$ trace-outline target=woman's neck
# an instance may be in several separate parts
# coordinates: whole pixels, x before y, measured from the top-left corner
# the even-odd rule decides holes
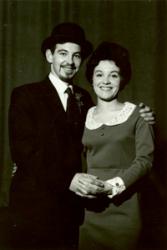
[[[117,111],[121,110],[124,105],[124,103],[119,102],[118,99],[114,99],[114,100],[107,102],[108,101],[104,101],[100,99],[97,100],[96,110],[99,112],[108,112]]]

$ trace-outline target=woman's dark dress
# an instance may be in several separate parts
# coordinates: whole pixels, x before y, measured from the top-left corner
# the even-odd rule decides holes
[[[135,248],[141,229],[141,221],[139,195],[137,191],[137,184],[149,171],[152,166],[154,145],[153,132],[152,127],[140,117],[138,109],[134,104],[126,102],[124,108],[114,118],[108,125],[98,124],[93,120],[93,112],[94,106],[88,114],[83,139],[83,143],[87,151],[87,172],[94,175],[98,176],[100,179],[107,180],[117,176],[121,177],[125,184],[126,190],[116,198],[110,199],[106,199],[102,197],[98,199],[86,201],[87,206],[84,223],[81,227],[80,234],[80,250],[108,250],[130,250]]]

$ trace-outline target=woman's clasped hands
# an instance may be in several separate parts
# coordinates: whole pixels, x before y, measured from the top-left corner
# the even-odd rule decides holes
[[[112,198],[116,195],[120,194],[121,193],[125,190],[125,186],[123,180],[119,177],[115,177],[111,179],[104,181],[101,180],[96,176],[90,174],[82,173],[77,173],[73,178],[70,185],[69,189],[74,192],[78,195],[82,197],[89,198],[96,198],[100,195],[105,195],[109,197],[107,198]]]

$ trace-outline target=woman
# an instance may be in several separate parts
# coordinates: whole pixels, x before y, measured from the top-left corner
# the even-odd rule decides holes
[[[103,42],[93,53],[87,64],[86,74],[89,82],[93,84],[93,88],[97,98],[97,105],[89,109],[86,120],[83,138],[83,143],[86,151],[87,163],[87,172],[96,176],[103,181],[104,187],[103,191],[97,194],[95,198],[91,199],[84,199],[87,206],[84,223],[81,227],[80,234],[80,250],[90,249],[103,250],[127,250],[136,249],[141,229],[140,199],[139,192],[143,183],[144,178],[149,172],[152,166],[153,161],[154,141],[154,135],[152,127],[139,115],[139,109],[135,104],[128,102],[121,102],[117,99],[119,93],[129,81],[131,77],[131,68],[128,51],[120,45],[113,43]]]

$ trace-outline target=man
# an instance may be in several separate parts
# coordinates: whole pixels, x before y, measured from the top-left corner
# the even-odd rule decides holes
[[[81,140],[85,118],[88,108],[93,105],[89,94],[85,90],[73,85],[72,81],[79,69],[82,62],[89,56],[92,51],[92,46],[90,42],[86,40],[84,32],[81,27],[73,23],[62,23],[54,28],[50,36],[42,42],[42,51],[50,65],[50,73],[43,81],[29,84],[15,88],[12,93],[9,114],[9,134],[12,159],[18,168],[12,179],[10,194],[10,209],[12,217],[12,243],[14,247],[24,249],[50,248],[68,250],[77,248],[79,226],[82,222],[83,218],[83,209],[80,203],[80,196],[88,195],[88,197],[92,197],[94,193],[100,192],[103,187],[100,181],[96,177],[82,173],[81,164],[81,153],[82,149]]]

